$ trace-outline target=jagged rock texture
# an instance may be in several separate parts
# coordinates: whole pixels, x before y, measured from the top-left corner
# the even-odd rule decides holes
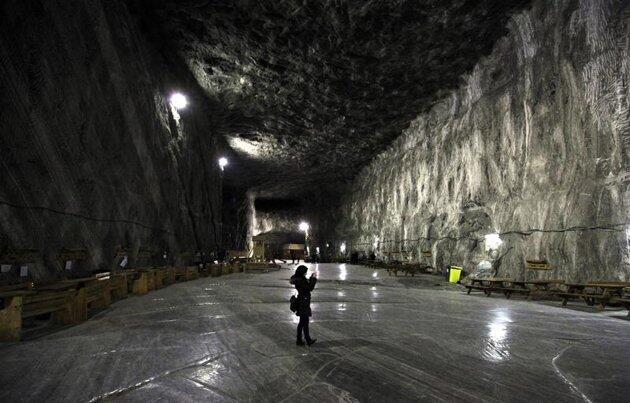
[[[492,54],[478,63],[464,85],[426,113],[421,113],[399,139],[361,172],[344,204],[338,235],[359,250],[370,250],[378,237],[380,253],[405,249],[418,259],[420,250],[432,249],[432,263],[439,267],[450,264],[464,265],[466,269],[474,268],[480,261],[494,259],[484,250],[484,234],[539,229],[558,231],[503,235],[500,253],[504,255],[497,274],[524,278],[557,277],[569,280],[610,279],[630,279],[630,197],[629,182],[630,119],[629,112],[630,82],[630,3],[626,1],[579,0],[536,1],[531,9],[515,15],[509,23],[509,34],[496,44]],[[525,270],[523,262],[525,258],[546,258],[560,268],[544,273]],[[565,230],[576,226],[608,228],[593,230]]]
[[[198,248],[208,251],[215,248],[219,221],[219,181],[214,152],[216,142],[203,111],[204,96],[182,79],[175,80],[146,41],[122,1],[15,1],[4,1],[0,6],[0,167],[0,248],[36,248],[48,256],[61,248],[87,248],[93,257],[85,269],[109,269],[114,261],[114,249],[119,245],[133,252],[142,247],[173,254]],[[195,113],[183,111],[178,123],[165,99],[175,87],[185,91],[195,108]],[[39,265],[34,277],[43,278],[55,274]],[[48,268],[60,268],[59,263],[50,261]]]
[[[229,179],[272,196],[301,194],[322,186],[330,189],[355,176],[359,169],[402,132],[418,112],[432,103],[437,93],[457,88],[461,74],[469,71],[481,55],[488,53],[496,40],[505,33],[505,23],[511,14],[529,1],[473,0],[309,1],[295,0],[165,1],[137,0],[138,15],[159,28],[164,40],[181,57],[206,93],[227,110],[214,113],[221,116],[223,130],[240,161],[226,174]]]

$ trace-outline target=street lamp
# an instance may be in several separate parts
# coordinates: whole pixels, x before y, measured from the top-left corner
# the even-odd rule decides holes
[[[306,233],[309,229],[310,227],[308,223],[306,222],[301,222],[299,225],[300,232],[301,231]]]

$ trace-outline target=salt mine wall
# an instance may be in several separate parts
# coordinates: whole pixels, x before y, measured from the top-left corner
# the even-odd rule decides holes
[[[128,251],[131,265],[142,264],[137,254],[167,252],[167,260],[180,252],[217,249],[220,235],[219,171],[214,163],[217,145],[204,110],[204,96],[170,74],[161,54],[150,47],[124,2],[115,0],[65,1],[34,1],[12,0],[0,4],[0,187],[0,247],[2,252],[13,249],[34,248],[45,256],[44,262],[35,266],[30,274],[36,279],[56,275],[62,264],[52,257],[61,248],[89,250],[90,257],[81,270],[109,269],[116,264],[115,251],[120,248]],[[174,89],[187,92],[191,106],[179,113],[170,106],[167,98]]]
[[[602,279],[630,280],[630,177],[628,161],[630,147],[630,2],[597,0],[534,1],[531,8],[514,16],[509,23],[509,33],[496,44],[491,54],[481,60],[457,90],[417,117],[393,145],[362,170],[343,202],[337,233],[355,251],[370,251],[376,248],[381,255],[404,250],[412,260],[424,260],[441,269],[450,264],[463,265],[467,271],[494,262],[497,275],[521,278],[552,277],[578,281]],[[558,267],[544,272],[525,269],[525,259],[544,259]],[[499,246],[486,242],[485,234],[498,233],[503,243]]]

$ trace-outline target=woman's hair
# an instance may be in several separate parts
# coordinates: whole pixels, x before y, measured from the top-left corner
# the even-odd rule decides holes
[[[296,276],[304,276],[307,272],[308,268],[306,266],[302,265],[301,265],[297,267],[295,273]]]

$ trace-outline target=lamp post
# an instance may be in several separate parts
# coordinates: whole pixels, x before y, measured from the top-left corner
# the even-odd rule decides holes
[[[307,253],[309,252],[308,245],[308,231],[310,227],[310,225],[306,222],[302,221],[299,225],[299,230],[303,232],[304,232],[305,236],[304,240],[305,246]]]
[[[222,207],[223,201],[223,175],[225,167],[228,165],[228,160],[226,157],[222,156],[218,158],[217,162],[220,168],[219,181],[219,191],[220,203]],[[221,240],[221,245],[216,246],[222,250],[223,250],[223,240],[222,213],[219,217],[219,228]],[[224,211],[221,207],[218,211]],[[223,253],[220,254],[223,255]],[[219,252],[221,251],[216,251]]]

